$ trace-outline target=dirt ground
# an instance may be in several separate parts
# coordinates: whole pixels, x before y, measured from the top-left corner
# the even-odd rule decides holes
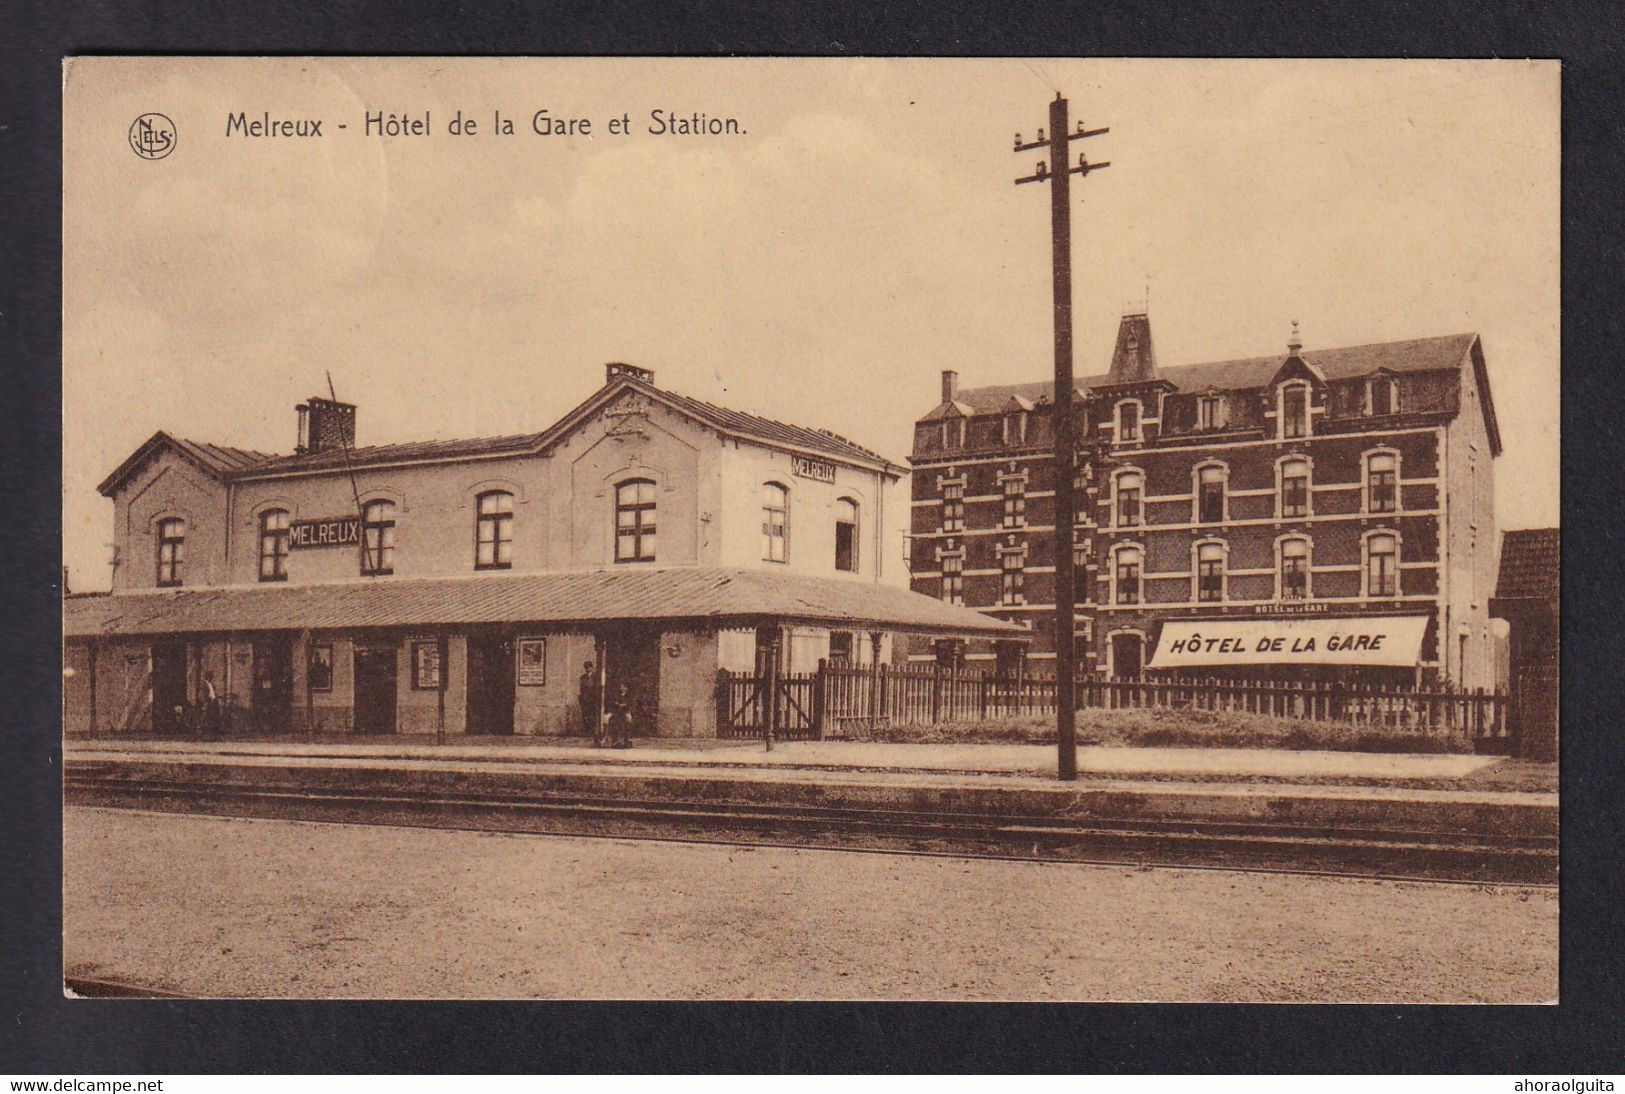
[[[186,994],[287,997],[1099,1000],[1547,1002],[1557,997],[1558,899],[1554,890],[1386,882],[1208,871],[1085,866],[195,817],[74,807],[65,812],[65,961],[67,974],[132,982]]]

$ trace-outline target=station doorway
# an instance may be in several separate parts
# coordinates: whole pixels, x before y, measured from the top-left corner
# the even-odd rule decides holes
[[[185,730],[184,713],[187,702],[187,646],[183,643],[160,643],[151,648],[151,664],[152,730],[157,735],[178,736]]]
[[[1121,633],[1111,636],[1111,674],[1114,679],[1137,679],[1142,675],[1143,663],[1143,641],[1140,635],[1131,633]]]
[[[659,707],[661,636],[660,631],[638,626],[612,628],[605,636],[605,675],[604,708],[609,712],[623,682],[629,687],[633,699],[632,736],[656,736],[656,719]]]
[[[253,690],[251,698],[253,727],[257,734],[284,734],[292,731],[292,641],[289,636],[255,639],[253,643]]]
[[[467,641],[468,659],[467,682],[467,733],[471,735],[513,735],[515,727],[515,677],[514,642],[510,636],[498,633],[477,633],[470,633]]]
[[[387,734],[396,732],[397,668],[397,650],[392,646],[358,646],[354,653],[354,731],[359,734]]]

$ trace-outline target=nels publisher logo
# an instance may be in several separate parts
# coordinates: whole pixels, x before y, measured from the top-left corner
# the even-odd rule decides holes
[[[137,117],[129,129],[128,138],[132,150],[140,157],[150,160],[162,159],[173,151],[177,138],[176,128],[171,119],[160,113],[147,113]]]

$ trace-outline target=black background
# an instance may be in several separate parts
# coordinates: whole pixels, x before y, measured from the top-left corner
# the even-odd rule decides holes
[[[1621,612],[1620,415],[1621,114],[1625,37],[1608,4],[1546,9],[1530,3],[1327,4],[1099,3],[1071,8],[938,2],[755,6],[605,3],[567,8],[546,4],[319,3],[191,4],[32,1],[0,5],[0,314],[6,537],[0,771],[5,843],[0,879],[0,1073],[399,1072],[750,1071],[1495,1072],[1552,1078],[1621,1071],[1621,735],[1619,683],[1625,637]],[[66,53],[621,54],[1557,57],[1563,59],[1563,426],[1564,536],[1562,1002],[1558,1007],[1027,1005],[164,1002],[65,1000],[61,994],[60,806],[60,61]]]

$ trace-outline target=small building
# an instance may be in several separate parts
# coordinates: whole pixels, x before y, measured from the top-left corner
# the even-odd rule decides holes
[[[1493,687],[1496,659],[1488,609],[1494,575],[1493,470],[1501,445],[1481,341],[1472,333],[1337,348],[1305,349],[1295,327],[1284,353],[1163,368],[1156,358],[1148,314],[1124,314],[1107,370],[1081,378],[1072,396],[1081,415],[1073,470],[1079,517],[1068,539],[1078,573],[1077,635],[1080,670],[1123,678],[1154,670],[1199,676],[1344,680],[1376,685],[1440,682],[1466,687]],[[916,647],[910,658],[980,660],[991,668],[1052,659],[1055,558],[1053,384],[1042,382],[963,389],[951,370],[943,373],[939,403],[915,424],[910,568],[914,590],[1026,625],[1034,638],[1029,647],[982,641]]]
[[[233,712],[232,732],[580,734],[599,716],[576,701],[587,665],[602,696],[626,683],[636,697],[638,733],[705,737],[718,732],[714,686],[719,669],[803,672],[825,659],[855,665],[888,661],[900,634],[1020,639],[1011,624],[910,591],[886,536],[900,512],[894,492],[905,469],[835,434],[733,411],[658,388],[649,370],[611,363],[604,386],[555,424],[534,435],[355,447],[356,406],[315,397],[299,407],[296,451],[276,455],[156,434],[109,475],[99,490],[114,502],[117,565],[111,594],[65,598],[68,732],[178,732],[211,683]]]
[[[1560,569],[1561,553],[1559,528],[1508,530],[1502,540],[1498,581],[1490,606],[1491,616],[1508,621],[1508,678],[1511,730],[1518,740],[1519,754],[1536,759],[1555,760],[1559,730]]]

